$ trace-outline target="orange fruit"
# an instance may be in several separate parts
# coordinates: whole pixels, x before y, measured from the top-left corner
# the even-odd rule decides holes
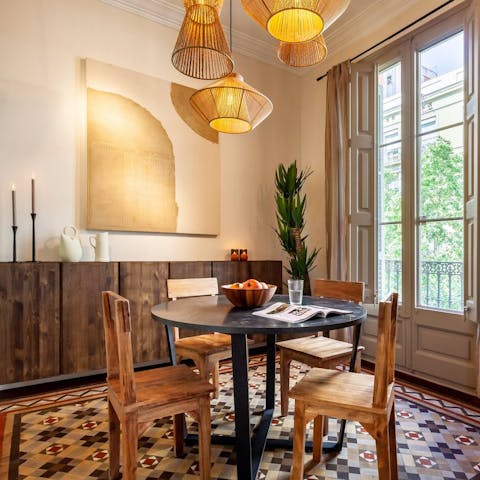
[[[247,281],[243,282],[243,288],[250,289],[262,289],[262,285],[261,284],[258,280],[254,279],[248,279]]]

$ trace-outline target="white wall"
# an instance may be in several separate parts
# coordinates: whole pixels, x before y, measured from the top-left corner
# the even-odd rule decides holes
[[[85,206],[84,94],[80,59],[87,57],[194,87],[206,85],[182,75],[171,66],[170,57],[178,32],[141,17],[128,13],[95,0],[1,0],[0,37],[0,261],[11,261],[11,184],[16,183],[17,192],[18,260],[31,260],[30,179],[33,172],[36,178],[37,240],[37,260],[58,260],[58,236],[65,225],[85,226]],[[272,229],[275,224],[273,182],[276,165],[300,158],[300,79],[293,74],[245,57],[235,56],[238,72],[243,74],[246,81],[268,96],[275,106],[271,117],[250,134],[238,136],[221,135],[221,234],[215,237],[128,233],[110,233],[111,260],[183,260],[224,259],[231,247],[248,248],[250,259],[281,259],[282,254]],[[88,231],[81,230],[85,260],[93,260],[93,249],[87,246]]]

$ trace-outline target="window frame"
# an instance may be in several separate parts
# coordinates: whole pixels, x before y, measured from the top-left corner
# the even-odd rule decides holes
[[[410,286],[413,290],[411,298],[413,312],[426,312],[433,311],[463,318],[463,311],[454,311],[434,308],[420,304],[421,300],[421,273],[419,244],[420,240],[420,227],[423,222],[420,215],[420,190],[419,186],[420,180],[421,143],[420,139],[429,133],[421,133],[422,126],[421,121],[422,116],[420,96],[420,89],[419,60],[421,51],[430,48],[455,35],[465,30],[465,11],[457,13],[426,27],[411,37],[410,56],[413,61],[412,68],[413,100],[412,123],[414,131],[412,129],[413,146],[415,183],[414,187],[415,197],[413,198],[414,204],[413,216],[414,224],[410,233],[413,237],[413,259],[414,263],[411,267],[415,284]],[[460,125],[465,129],[465,123],[463,117],[461,122],[457,122],[444,128],[452,128],[456,125]],[[462,277],[462,292],[464,287]],[[463,254],[463,261],[465,264],[465,258]]]
[[[461,316],[463,312],[449,310],[445,311],[418,305],[417,294],[420,298],[418,274],[420,270],[417,252],[418,238],[418,222],[417,214],[419,202],[418,175],[420,157],[417,142],[418,134],[421,128],[421,104],[418,93],[419,88],[416,75],[419,52],[436,44],[464,30],[465,26],[465,7],[459,11],[449,12],[434,19],[398,40],[393,42],[374,53],[360,60],[374,64],[375,92],[377,92],[378,73],[400,61],[401,65],[401,90],[402,102],[401,141],[402,197],[402,297],[399,307],[399,314],[403,317],[410,317],[417,311],[435,311]],[[378,98],[375,107],[375,162],[376,172],[374,219],[375,245],[378,237],[379,218],[378,211],[378,148],[379,143],[378,120]],[[378,267],[378,256],[376,251],[375,256],[375,304],[379,302]],[[405,102],[410,103],[405,109]]]

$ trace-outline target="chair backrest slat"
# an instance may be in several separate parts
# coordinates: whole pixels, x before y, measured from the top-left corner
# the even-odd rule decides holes
[[[377,343],[377,347],[375,369],[374,391],[373,398],[373,405],[380,408],[385,407],[386,403],[388,384],[388,371],[389,361],[388,356],[390,331],[391,307],[391,302],[389,301],[379,303]]]
[[[113,292],[103,292],[104,317],[107,357],[107,378],[109,382],[118,380],[120,389],[120,399],[125,406],[136,402],[133,358],[131,336],[131,323],[130,306],[128,300]]]
[[[109,294],[114,292],[102,292],[103,314],[103,320],[105,336],[106,348],[107,374],[107,381],[114,380],[118,380],[119,376],[119,364],[117,343],[115,327],[112,312],[115,308],[114,303],[114,297]]]
[[[202,278],[176,279],[167,279],[167,297],[172,300],[176,300],[180,298],[203,296],[213,296],[218,295],[218,281],[216,277],[206,277]],[[173,328],[174,340],[177,341],[180,337],[178,326]]]
[[[383,408],[386,406],[388,390],[390,385],[394,380],[395,348],[396,324],[396,314],[398,299],[398,293],[391,293],[387,299],[379,304],[378,324],[377,345],[373,401],[374,407]]]
[[[200,296],[206,296],[210,295],[213,296],[218,294],[218,282],[216,277],[207,277],[205,278],[175,279],[167,279],[167,295],[169,299],[175,300],[181,298]]]
[[[319,279],[315,279],[312,292],[314,296],[318,296],[331,298],[335,298],[361,303],[364,301],[364,282],[358,282],[342,281]]]
[[[389,384],[394,381],[395,367],[396,341],[397,314],[398,304],[398,293],[392,293],[391,296],[392,306],[392,310],[391,315],[392,315],[390,332],[389,343],[389,355],[388,378],[388,382]]]

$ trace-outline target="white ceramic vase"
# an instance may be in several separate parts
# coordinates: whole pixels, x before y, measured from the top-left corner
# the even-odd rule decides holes
[[[109,241],[108,232],[101,232],[103,233],[98,233],[94,236],[90,236],[89,239],[90,245],[94,248],[95,252],[95,261],[104,262],[109,262]]]
[[[65,226],[61,235],[60,240],[59,254],[62,262],[78,262],[81,258],[83,253],[82,248],[76,227],[71,225],[69,226]]]

